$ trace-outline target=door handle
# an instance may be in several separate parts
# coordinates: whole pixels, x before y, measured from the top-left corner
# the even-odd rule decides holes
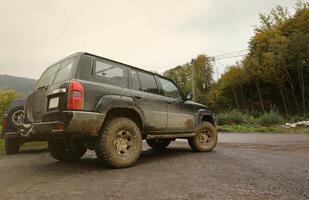
[[[166,103],[171,104],[173,103],[170,101],[166,101]]]

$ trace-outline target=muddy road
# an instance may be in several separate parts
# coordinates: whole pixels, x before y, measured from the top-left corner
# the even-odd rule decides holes
[[[51,158],[46,150],[26,150],[17,155],[7,156],[1,151],[0,156],[0,199],[72,199],[76,200],[85,199],[212,199],[309,199],[309,135],[259,134],[229,134],[219,134],[219,143],[216,149],[210,153],[193,153],[185,141],[174,142],[165,152],[154,152],[144,143],[144,150],[136,166],[124,169],[112,170],[100,165],[97,161],[93,152],[89,151],[79,162],[71,163],[62,163]]]

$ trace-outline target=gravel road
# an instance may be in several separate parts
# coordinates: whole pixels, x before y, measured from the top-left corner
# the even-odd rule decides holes
[[[226,134],[220,133],[219,138],[219,144],[212,153],[193,153],[186,142],[182,140],[174,142],[165,152],[154,152],[145,145],[141,157],[136,166],[124,169],[112,170],[100,165],[97,161],[93,152],[89,151],[80,161],[73,163],[62,163],[51,158],[46,150],[25,150],[17,155],[8,156],[0,152],[0,199],[58,199],[89,199],[203,199],[309,199],[309,135],[293,134]]]

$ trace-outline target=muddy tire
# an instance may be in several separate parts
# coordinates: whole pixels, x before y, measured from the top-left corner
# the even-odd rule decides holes
[[[162,150],[166,148],[170,143],[171,142],[170,140],[162,139],[149,139],[151,140],[146,140],[147,144],[152,148],[155,150]]]
[[[216,147],[218,138],[217,131],[214,125],[208,122],[202,122],[196,134],[193,138],[190,138],[189,137],[188,142],[190,146],[194,151],[201,152],[209,152],[213,150]]]
[[[15,154],[19,152],[20,148],[20,143],[18,139],[5,139],[5,148],[6,154],[10,155],[11,154]]]
[[[61,139],[57,139],[51,138],[48,141],[48,150],[51,156],[56,159],[60,161],[69,161],[67,162],[79,160],[86,152],[87,150],[81,143],[77,141],[73,141]]]
[[[138,126],[130,119],[121,117],[112,119],[105,123],[100,133],[96,146],[96,154],[98,159],[110,167],[115,168],[120,168],[129,167],[134,165],[138,159],[141,153],[142,149],[142,137]]]

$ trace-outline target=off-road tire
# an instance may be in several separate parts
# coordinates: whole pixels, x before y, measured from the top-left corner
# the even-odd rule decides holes
[[[138,159],[141,153],[142,149],[142,137],[139,128],[136,123],[129,119],[122,117],[111,119],[105,123],[100,132],[95,151],[98,159],[104,163],[108,166],[114,168],[120,168],[129,167],[134,165]]]
[[[218,139],[217,131],[214,125],[209,122],[202,122],[196,134],[193,138],[189,138],[188,141],[188,142],[190,146],[194,151],[201,152],[209,152],[213,150],[216,147]],[[207,141],[204,141],[202,134],[207,134]],[[207,133],[204,132],[208,131],[207,132]]]
[[[87,149],[87,148],[82,145],[82,144],[78,142],[74,142],[74,145],[69,145],[69,143],[70,141],[62,139],[49,138],[48,141],[48,150],[51,156],[56,159],[60,161],[65,161],[70,162],[78,160],[86,153]]]
[[[155,150],[162,150],[166,148],[170,143],[172,141],[165,139],[149,139],[151,140],[146,140],[146,141],[149,146]]]
[[[20,148],[20,143],[19,139],[5,139],[5,148],[6,154],[10,155],[11,154],[15,154],[19,152]]]

